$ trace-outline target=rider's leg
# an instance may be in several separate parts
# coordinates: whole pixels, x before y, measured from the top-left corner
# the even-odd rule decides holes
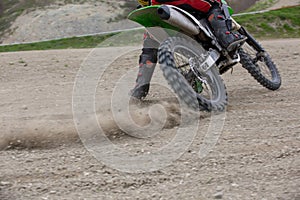
[[[142,54],[140,55],[139,64],[139,68],[138,75],[136,80],[136,84],[134,88],[131,92],[131,96],[132,96],[139,99],[146,97],[149,91],[150,86],[150,82],[157,62],[157,53],[158,49],[157,49],[159,44],[154,40],[150,37],[148,33],[146,33],[144,39],[144,45],[142,50]]]
[[[208,20],[210,23],[214,31],[214,33],[221,45],[229,51],[231,51],[237,48],[242,42],[246,40],[246,37],[243,36],[238,33],[233,33],[232,34],[230,25],[227,23],[225,15],[220,6],[213,6],[213,7],[210,11],[208,16]]]

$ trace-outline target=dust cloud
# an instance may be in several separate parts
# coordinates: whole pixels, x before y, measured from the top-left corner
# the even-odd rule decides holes
[[[94,133],[98,134],[100,126],[106,136],[113,134],[127,134],[139,138],[151,137],[152,132],[158,132],[163,129],[171,129],[181,124],[181,112],[179,102],[161,101],[150,101],[141,101],[132,103],[129,107],[129,112],[125,110],[121,110],[117,114],[113,114],[110,110],[106,111],[97,110],[96,115],[87,118],[82,123],[86,123],[86,127],[90,127],[91,121],[95,116],[98,121],[99,127],[95,127]],[[34,117],[23,119],[13,120],[6,124],[6,128],[2,130],[2,134],[0,134],[0,150],[19,149],[30,149],[55,148],[62,145],[68,145],[81,142],[73,120],[73,116],[69,115],[62,116],[60,115],[54,116]],[[193,111],[189,111],[193,117]]]

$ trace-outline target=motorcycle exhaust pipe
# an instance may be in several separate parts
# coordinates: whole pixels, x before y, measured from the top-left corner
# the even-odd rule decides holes
[[[179,28],[185,32],[191,35],[198,35],[200,32],[199,28],[190,21],[187,17],[176,10],[170,7],[164,5],[160,7],[159,7],[157,11],[157,12],[161,19],[171,25]]]

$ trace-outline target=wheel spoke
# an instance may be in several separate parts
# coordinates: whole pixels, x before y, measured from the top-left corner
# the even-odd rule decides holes
[[[177,67],[180,68],[178,69],[184,68],[190,65],[188,64],[190,63],[186,63],[184,64],[183,64]]]

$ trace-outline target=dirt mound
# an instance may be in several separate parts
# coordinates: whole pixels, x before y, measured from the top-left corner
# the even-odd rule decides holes
[[[125,13],[124,2],[120,1],[112,3],[110,2],[96,2],[81,4],[70,4],[62,5],[56,4],[40,9],[36,9],[29,12],[25,12],[20,16],[16,20],[1,40],[3,44],[29,42],[69,37],[70,37],[116,30],[135,27],[138,25],[128,20],[121,20],[119,19],[124,11]]]
[[[294,6],[300,5],[300,1],[298,0],[290,0],[288,1],[280,0],[276,2],[275,5],[274,5],[270,8],[268,9],[277,9],[285,7]]]
[[[249,0],[245,1],[237,0],[230,0],[228,1],[227,1],[229,5],[233,8],[236,13],[240,12],[247,9],[253,5],[255,4],[255,2],[259,1],[257,0]]]

